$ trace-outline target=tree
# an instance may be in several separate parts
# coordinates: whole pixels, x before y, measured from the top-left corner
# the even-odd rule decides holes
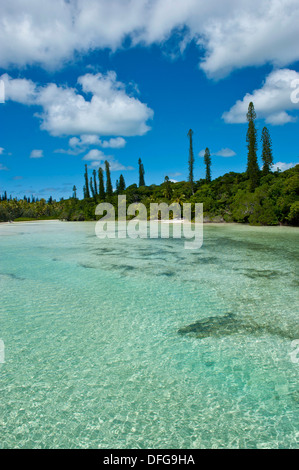
[[[189,147],[189,162],[188,160],[189,166],[189,176],[188,180],[190,184],[192,192],[193,195],[194,191],[194,160],[193,147],[193,143],[192,139],[193,133],[192,129],[189,129],[187,136],[189,137],[189,142],[190,140]]]
[[[211,160],[209,148],[207,148],[206,147],[204,156],[204,160],[206,167],[206,182],[211,182]]]
[[[106,193],[108,197],[111,197],[113,194],[113,190],[111,180],[110,169],[110,165],[108,161],[106,159],[105,163],[106,177]]]
[[[272,143],[269,131],[268,131],[267,127],[264,127],[262,131],[262,154],[263,168],[262,170],[264,175],[268,174],[270,171],[271,167],[273,164],[272,147]]]
[[[141,186],[145,186],[144,173],[145,175],[144,167],[140,158],[139,158],[138,162],[139,168],[139,187]]]
[[[93,198],[95,199],[96,197],[95,189],[93,185],[93,179],[94,178],[90,177],[90,190]]]
[[[99,196],[100,200],[104,200],[105,198],[104,178],[103,169],[100,167],[98,171],[99,183]]]
[[[119,193],[123,192],[126,188],[125,181],[123,175],[121,174],[119,178],[119,185],[118,189]]]
[[[77,198],[76,195],[77,189],[75,185],[73,187],[73,198],[76,199]]]
[[[85,164],[85,172],[84,176],[85,180],[85,184],[83,189],[84,197],[85,199],[90,198],[89,185],[88,175],[87,164]]]
[[[164,194],[166,199],[170,200],[172,197],[172,190],[171,183],[168,176],[165,176],[164,183]]]
[[[96,177],[96,171],[94,168],[93,173],[93,185],[95,194],[95,198],[98,194],[97,184]]]
[[[253,191],[258,186],[259,182],[259,177],[260,173],[258,164],[257,159],[257,134],[254,121],[256,119],[256,115],[253,103],[251,101],[249,104],[247,116],[248,124],[247,136],[246,137],[248,151],[247,166],[247,176],[250,181],[250,190]]]

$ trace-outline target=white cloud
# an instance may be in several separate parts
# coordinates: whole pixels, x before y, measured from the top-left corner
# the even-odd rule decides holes
[[[110,156],[106,156],[101,150],[95,149],[91,149],[83,158],[83,160],[92,161],[97,161],[102,162],[106,160]]]
[[[248,92],[242,100],[238,100],[232,108],[222,116],[225,122],[230,123],[246,123],[246,114],[248,110],[248,104],[252,101],[255,107],[257,117],[265,119],[267,123],[275,125],[281,125],[290,122],[294,122],[297,118],[287,112],[299,110],[299,103],[292,102],[291,95],[296,91],[292,87],[293,80],[299,80],[299,73],[293,70],[287,69],[279,69],[273,71],[267,76],[263,85],[260,89],[254,90],[250,95]]]
[[[126,144],[126,140],[121,137],[111,138],[108,140],[102,140],[96,135],[83,135],[79,137],[81,138],[73,137],[69,139],[69,143],[70,147],[76,148],[81,147],[87,147],[91,145],[96,145],[105,148],[123,148]]]
[[[43,156],[43,150],[39,150],[35,149],[34,151],[33,149],[30,155],[30,158],[36,159],[44,157]]]
[[[122,137],[118,137],[116,138],[112,138],[107,141],[102,141],[100,145],[104,148],[122,148],[126,145],[126,141]]]
[[[214,0],[121,0],[44,0],[41,9],[39,0],[0,2],[0,67],[7,67],[11,65],[21,66],[35,64],[48,68],[54,68],[74,59],[75,53],[86,54],[92,50],[107,48],[114,50],[122,47],[125,38],[130,37],[132,46],[137,44],[150,45],[154,43],[165,43],[173,31],[180,31],[178,44],[174,45],[176,50],[182,51],[190,41],[194,40],[202,57],[199,65],[209,75],[215,77],[224,76],[236,68],[269,63],[282,67],[299,60],[299,7],[298,0],[228,0],[224,1]]]
[[[211,156],[229,157],[232,157],[236,155],[236,154],[232,149],[226,148],[224,148],[216,152],[211,152]],[[204,157],[205,151],[205,149],[204,149],[200,151],[198,155],[201,157]]]
[[[0,163],[0,171],[4,171],[8,170],[8,168],[4,166],[4,165]]]
[[[276,162],[278,163],[274,163],[272,167],[272,170],[275,171],[278,169],[283,172],[284,171],[289,169],[297,165],[295,164],[297,163],[292,163]]]
[[[47,130],[52,136],[73,135],[87,135],[97,139],[97,135],[112,136],[132,136],[145,134],[150,128],[146,122],[153,117],[153,111],[145,104],[134,97],[127,94],[125,85],[117,80],[115,72],[110,71],[105,75],[99,73],[95,75],[87,74],[78,78],[78,84],[82,89],[84,94],[91,94],[89,101],[75,89],[61,86],[51,83],[45,86],[39,86],[26,79],[13,79],[5,73],[1,78],[5,82],[6,94],[6,99],[29,105],[42,106],[42,112],[36,116],[41,119],[41,129]],[[123,140],[111,139],[100,143],[103,147],[115,147],[125,144]],[[72,141],[77,144],[81,141]]]
[[[4,150],[4,148],[0,147],[0,155],[3,154]]]
[[[83,160],[88,161],[90,161],[90,168],[98,168],[101,166],[104,170],[104,163],[106,159],[110,164],[110,170],[112,171],[127,170],[133,170],[134,168],[130,166],[125,166],[116,160],[114,158],[112,155],[105,155],[101,150],[95,149],[91,149],[83,158]]]
[[[5,99],[17,102],[22,104],[31,105],[36,103],[37,97],[37,91],[35,83],[31,80],[23,79],[13,79],[7,74],[3,74],[0,78],[4,83],[5,87]]]
[[[232,157],[236,155],[236,154],[232,149],[226,148],[224,148],[214,154],[215,156],[226,157]]]

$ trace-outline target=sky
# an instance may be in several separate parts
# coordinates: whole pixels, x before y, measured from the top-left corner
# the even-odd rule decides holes
[[[189,140],[186,133],[192,128],[196,180],[205,177],[204,148],[209,147],[212,158],[212,179],[230,171],[245,172],[247,159],[246,136],[247,127],[246,116],[249,102],[253,101],[256,109],[260,164],[262,128],[267,125],[273,142],[274,167],[283,171],[299,163],[298,133],[299,125],[299,0],[208,0],[48,0],[27,0],[0,0],[0,193],[6,192],[14,197],[30,196],[59,199],[72,196],[72,188],[76,184],[78,197],[82,197],[84,165],[88,165],[89,174],[108,160],[111,166],[113,186],[122,172],[127,186],[138,182],[138,158],[143,160],[146,184],[160,184],[166,175],[175,182],[188,179]]]

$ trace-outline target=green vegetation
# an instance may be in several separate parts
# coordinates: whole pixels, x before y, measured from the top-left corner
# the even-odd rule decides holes
[[[106,177],[106,195],[109,200],[113,195],[113,189],[111,180],[110,169],[110,165],[108,161],[106,159],[105,163]]]
[[[206,148],[204,158],[206,169],[205,179],[194,182],[194,161],[192,137],[193,131],[189,129],[189,174],[188,181],[172,182],[166,175],[163,184],[146,186],[144,178],[144,169],[141,159],[138,160],[139,170],[139,187],[136,183],[126,187],[123,175],[118,178],[115,192],[112,186],[109,161],[105,161],[106,184],[106,191],[104,185],[104,172],[102,168],[93,171],[89,179],[87,164],[85,168],[83,193],[84,197],[82,201],[77,198],[77,187],[73,185],[73,195],[69,199],[56,201],[51,197],[47,200],[24,197],[23,199],[8,197],[6,191],[0,197],[0,221],[58,219],[73,221],[95,220],[95,208],[98,203],[106,201],[112,203],[115,207],[117,216],[118,195],[122,194],[126,196],[127,206],[132,203],[142,203],[146,206],[149,215],[150,204],[154,202],[178,203],[182,206],[185,202],[196,203],[203,203],[205,221],[248,223],[252,225],[276,225],[281,224],[299,226],[299,165],[283,172],[277,171],[271,172],[273,160],[270,135],[268,129],[264,127],[261,138],[262,142],[262,153],[263,169],[259,169],[257,158],[257,133],[254,122],[256,116],[253,103],[250,102],[247,115],[248,127],[246,139],[248,149],[247,170],[243,173],[230,172],[211,181],[211,156],[208,148]]]
[[[263,168],[262,170],[264,175],[269,174],[271,166],[273,165],[272,146],[271,138],[268,129],[264,126],[262,133],[262,139],[261,137],[262,143],[262,154]]]
[[[141,202],[149,209],[151,202],[164,202],[168,203],[177,202],[182,205],[184,202],[203,203],[204,211],[204,217],[206,221],[220,221],[246,223],[254,225],[273,225],[282,224],[299,226],[299,164],[297,166],[283,172],[275,171],[263,176],[261,171],[260,184],[252,191],[251,182],[248,178],[247,172],[243,173],[230,172],[208,183],[204,178],[194,184],[194,194],[192,194],[190,183],[185,181],[172,183],[167,176],[161,185],[154,185],[137,187],[137,184],[133,184],[124,189],[118,185],[118,190],[113,193],[109,200],[117,208],[117,194],[126,194],[127,204]],[[39,219],[47,219],[56,218],[73,221],[94,220],[96,204],[109,198],[101,198],[98,193],[95,198],[91,197],[80,200],[75,197],[59,201],[42,199],[33,201],[28,198],[20,200],[2,197],[0,204],[0,221]]]
[[[207,148],[206,147],[204,156],[204,160],[206,167],[206,182],[209,183],[211,182],[211,160],[209,148]]]
[[[258,165],[257,156],[257,133],[254,122],[256,118],[256,115],[253,103],[250,102],[247,115],[248,125],[247,135],[246,138],[248,150],[247,165],[247,174],[250,181],[250,190],[253,191],[258,186],[259,182],[259,177],[260,173]]]
[[[144,167],[140,158],[139,158],[138,162],[139,168],[139,187],[144,186],[145,186],[144,173],[145,175]]]

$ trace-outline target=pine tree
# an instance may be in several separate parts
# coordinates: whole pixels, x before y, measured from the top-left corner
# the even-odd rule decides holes
[[[187,135],[188,136],[190,141],[189,148],[189,162],[188,160],[189,166],[189,176],[188,180],[190,184],[192,192],[193,194],[194,192],[194,162],[193,145],[193,141],[192,139],[193,133],[192,129],[189,129],[189,131]]]
[[[139,187],[141,186],[145,186],[144,173],[145,175],[144,167],[140,158],[139,158],[138,162],[139,168]]]
[[[211,160],[209,148],[207,148],[206,147],[204,156],[204,160],[206,167],[206,182],[211,182]]]
[[[256,115],[253,103],[251,101],[249,104],[247,116],[248,124],[247,136],[246,137],[248,151],[247,168],[247,176],[250,181],[250,190],[253,191],[258,186],[259,182],[259,177],[260,173],[258,164],[257,159],[257,132],[255,126],[254,120],[256,119]]]
[[[95,199],[96,195],[95,193],[95,189],[93,185],[93,179],[94,178],[90,177],[90,190],[93,198]]]
[[[124,191],[125,191],[126,187],[124,178],[122,174],[121,174],[119,178],[119,189],[118,187],[119,193],[120,193]]]
[[[111,197],[113,194],[113,190],[111,180],[110,169],[110,165],[108,161],[106,159],[105,163],[106,177],[106,193],[108,197]]]
[[[172,196],[172,192],[171,183],[168,176],[165,176],[164,183],[165,187],[164,190],[164,194],[166,199],[170,200]]]
[[[95,194],[95,198],[98,194],[97,184],[96,177],[96,171],[94,168],[93,173],[93,185]]]
[[[90,198],[89,185],[88,175],[87,164],[85,164],[85,172],[84,176],[85,180],[85,184],[83,190],[84,194],[84,198]]]
[[[273,164],[272,147],[272,143],[269,131],[268,131],[267,127],[264,127],[262,131],[262,136],[261,140],[262,142],[262,155],[263,167],[262,171],[265,175],[269,173]]]
[[[104,179],[103,169],[100,167],[98,171],[99,183],[99,197],[102,202],[105,198],[105,194]]]

